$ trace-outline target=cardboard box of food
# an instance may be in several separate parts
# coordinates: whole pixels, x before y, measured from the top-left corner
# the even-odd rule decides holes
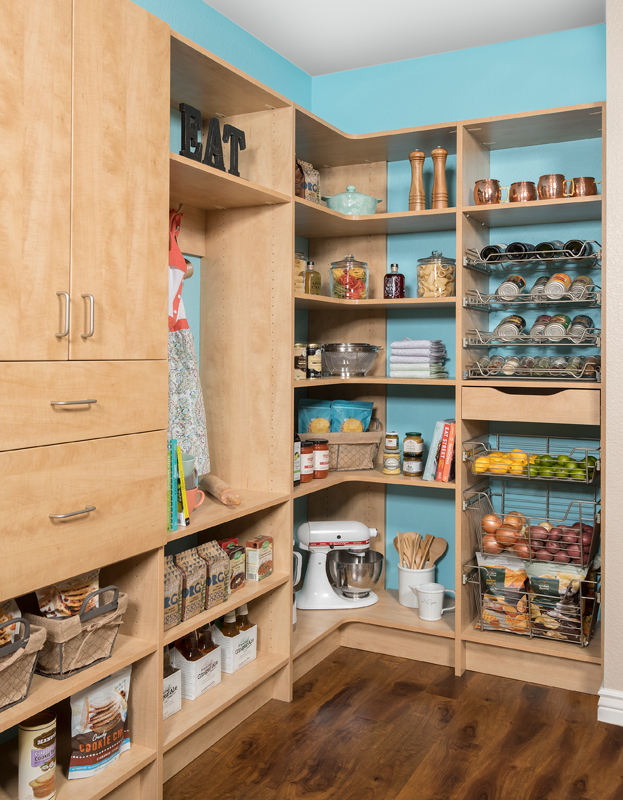
[[[196,699],[204,693],[221,682],[221,647],[217,648],[196,661],[187,661],[177,648],[173,648],[173,666],[181,671],[181,695],[183,699],[192,700]]]
[[[257,654],[257,626],[255,626],[244,631],[240,631],[238,636],[232,637],[226,637],[222,633],[215,625],[213,629],[213,641],[221,646],[222,654],[222,672],[229,674],[233,673],[256,658]]]

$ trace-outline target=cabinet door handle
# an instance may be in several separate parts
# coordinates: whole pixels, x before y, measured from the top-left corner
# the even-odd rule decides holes
[[[81,336],[84,340],[85,339],[92,337],[94,333],[94,300],[93,295],[89,294],[81,294],[81,298],[88,298],[90,302],[90,328],[88,333],[82,333]]]
[[[70,312],[69,293],[62,291],[57,291],[56,294],[57,296],[65,298],[65,328],[63,332],[57,333],[55,334],[58,339],[63,338],[69,335],[70,317]]]
[[[93,404],[97,403],[97,399],[88,399],[84,400],[62,401],[50,401],[50,405],[55,406],[67,406],[89,404]]]
[[[49,518],[53,520],[56,519],[64,519],[80,515],[87,514],[91,512],[96,510],[96,506],[85,506],[84,509],[64,514],[50,514]]]

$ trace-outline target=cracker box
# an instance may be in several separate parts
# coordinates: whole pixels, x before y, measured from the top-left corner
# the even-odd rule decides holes
[[[181,698],[188,700],[194,700],[221,682],[221,647],[217,648],[196,661],[189,661],[174,647],[173,652],[173,666],[181,671]]]
[[[221,668],[224,673],[230,674],[235,672],[255,659],[257,655],[257,627],[256,625],[246,631],[240,631],[239,635],[232,638],[224,636],[220,630],[215,626],[213,628],[213,641],[219,645],[222,652]]]
[[[259,536],[246,542],[246,579],[250,581],[259,581],[271,575],[273,571],[273,542],[271,537],[265,536]]]

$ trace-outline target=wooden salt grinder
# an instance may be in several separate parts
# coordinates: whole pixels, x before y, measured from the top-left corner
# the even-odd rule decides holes
[[[445,172],[445,168],[448,152],[446,149],[439,147],[432,150],[431,154],[434,164],[434,174],[432,196],[432,209],[448,208],[448,196]]]
[[[411,165],[412,177],[409,198],[409,211],[416,211],[425,210],[425,195],[423,181],[423,166],[425,155],[423,151],[415,150],[409,154],[409,158]]]

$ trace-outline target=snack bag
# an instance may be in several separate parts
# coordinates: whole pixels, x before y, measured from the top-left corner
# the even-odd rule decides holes
[[[548,638],[578,642],[581,636],[583,603],[581,599],[581,588],[588,571],[576,565],[544,563],[532,563],[527,566],[530,586],[530,598],[532,625],[535,632]]]
[[[49,619],[63,618],[79,614],[83,601],[89,594],[99,589],[99,568],[67,580],[61,581],[36,591],[37,598],[41,614]],[[99,607],[99,596],[94,596],[87,605],[86,611]]]
[[[485,629],[495,629],[504,630],[528,636],[530,626],[529,618],[528,581],[524,561],[513,556],[488,556],[477,553],[482,593],[482,624]]]
[[[299,418],[298,427],[299,433],[312,433],[317,434],[328,433],[331,431],[332,409],[331,401],[317,400],[302,398],[299,404]]]
[[[165,631],[180,624],[181,620],[182,606],[182,595],[183,573],[175,566],[174,556],[166,556],[165,560],[164,583],[164,629]]]
[[[221,547],[214,540],[198,546],[197,550],[200,557],[207,562],[207,575],[205,605],[206,610],[226,601],[228,594],[230,560]]]
[[[186,621],[202,611],[205,606],[206,574],[206,565],[193,548],[175,556],[177,566],[182,572],[184,577],[182,591],[182,621]]]
[[[341,432],[348,433],[356,433],[365,432],[369,427],[372,415],[373,403],[365,401],[345,401],[337,400],[332,402],[332,410],[331,433],[337,433]]]
[[[11,599],[0,603],[0,624],[7,622],[22,616],[15,600]],[[17,624],[12,624],[0,629],[0,647],[13,642],[17,633]]]

